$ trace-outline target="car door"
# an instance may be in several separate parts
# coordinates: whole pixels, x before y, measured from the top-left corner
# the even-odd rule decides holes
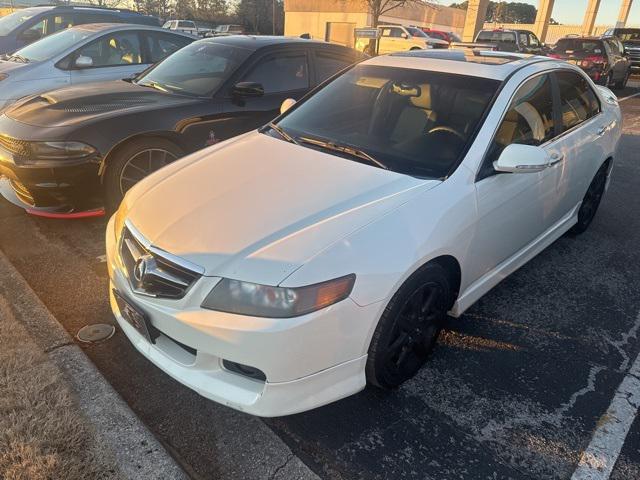
[[[310,55],[306,48],[281,48],[272,50],[251,63],[245,71],[235,77],[233,84],[244,82],[254,82],[262,85],[264,92],[262,96],[248,97],[243,97],[234,94],[232,85],[224,92],[225,100],[225,105],[224,109],[228,116],[227,120],[219,123],[211,133],[217,140],[229,138],[262,126],[278,116],[280,107],[283,101],[288,98],[299,99],[311,88]]]
[[[561,162],[562,172],[558,185],[562,212],[568,212],[575,208],[581,201],[592,179],[605,157],[606,148],[604,135],[608,126],[602,113],[598,98],[587,79],[580,73],[570,70],[559,70],[554,74],[558,85],[557,101],[561,126],[561,134],[555,142],[557,150],[564,160]]]
[[[486,274],[524,249],[551,228],[560,218],[557,184],[562,167],[561,162],[540,172],[511,174],[497,173],[492,166],[507,146],[514,143],[540,146],[553,156],[559,155],[557,146],[554,141],[558,128],[558,118],[554,116],[553,81],[551,75],[544,73],[528,79],[518,87],[495,133],[477,176],[476,182],[477,226],[470,254],[474,260],[470,276],[476,280]]]
[[[145,69],[149,64],[144,54],[140,32],[136,30],[125,30],[108,33],[82,47],[72,54],[70,65],[71,77],[71,83],[75,84],[129,78]],[[80,57],[91,60],[91,66],[80,67],[75,64]]]
[[[623,69],[624,68],[622,54],[615,42],[609,39],[605,39],[603,43],[605,44],[606,53],[614,81],[616,81],[623,77],[624,74]]]

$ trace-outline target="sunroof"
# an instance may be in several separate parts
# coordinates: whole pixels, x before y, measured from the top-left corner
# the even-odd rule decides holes
[[[468,49],[449,49],[445,50],[417,50],[393,53],[392,56],[413,57],[438,59],[490,65],[501,65],[522,59],[522,57],[487,51]]]

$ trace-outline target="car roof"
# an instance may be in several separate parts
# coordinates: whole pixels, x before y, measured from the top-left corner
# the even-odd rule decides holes
[[[181,32],[169,31],[158,26],[154,26],[141,24],[117,23],[97,23],[76,25],[69,29],[80,30],[95,33],[101,33],[111,31],[134,30],[147,30],[179,35],[191,38],[197,39],[198,37]]]
[[[348,47],[323,41],[308,39],[297,37],[258,35],[231,35],[229,36],[214,37],[201,40],[199,42],[208,42],[224,44],[254,50],[265,47],[275,45],[299,44],[310,45],[325,45],[334,47],[347,49]]]
[[[386,66],[435,71],[488,78],[499,80],[504,80],[517,70],[529,64],[544,62],[554,62],[553,58],[505,52],[500,52],[466,49],[449,49],[447,50],[418,50],[394,53],[389,55],[383,55],[366,60],[362,63],[366,65]]]

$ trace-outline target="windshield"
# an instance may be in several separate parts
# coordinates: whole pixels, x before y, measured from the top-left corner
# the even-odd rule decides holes
[[[63,52],[69,48],[77,45],[93,34],[92,32],[82,29],[72,29],[63,30],[57,33],[44,38],[17,51],[15,55],[30,61],[42,61],[47,60]]]
[[[577,38],[573,39],[560,39],[553,50],[556,53],[565,53],[569,54],[573,53],[602,54],[604,51],[604,47],[602,42],[598,40],[585,40]]]
[[[429,38],[429,36],[419,29],[414,27],[406,27],[406,28],[413,37],[416,37]]]
[[[150,86],[161,90],[195,96],[211,96],[251,53],[251,50],[215,43],[208,40],[193,43],[174,53],[138,79],[136,83],[143,86]]]
[[[364,153],[393,171],[421,177],[441,178],[449,174],[459,162],[474,134],[484,113],[498,89],[500,82],[483,78],[427,71],[366,65],[358,65],[334,80],[288,114],[278,123],[279,127],[306,147],[323,149],[304,140],[309,139],[328,141],[335,145],[346,146]]]
[[[25,9],[10,14],[0,18],[0,36],[5,36],[9,34],[25,22],[39,13],[41,12],[38,10]]]
[[[640,29],[625,29],[627,30],[615,29],[615,35],[623,41],[633,41],[640,40]]]

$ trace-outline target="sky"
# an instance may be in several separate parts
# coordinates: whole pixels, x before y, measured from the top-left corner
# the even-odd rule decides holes
[[[581,24],[588,4],[588,0],[555,0],[552,17],[561,23],[568,24]],[[598,16],[596,20],[596,24],[615,24],[619,11],[622,0],[601,0]],[[627,25],[636,25],[640,26],[640,0],[634,0]],[[513,0],[532,4],[537,7],[539,0]]]

